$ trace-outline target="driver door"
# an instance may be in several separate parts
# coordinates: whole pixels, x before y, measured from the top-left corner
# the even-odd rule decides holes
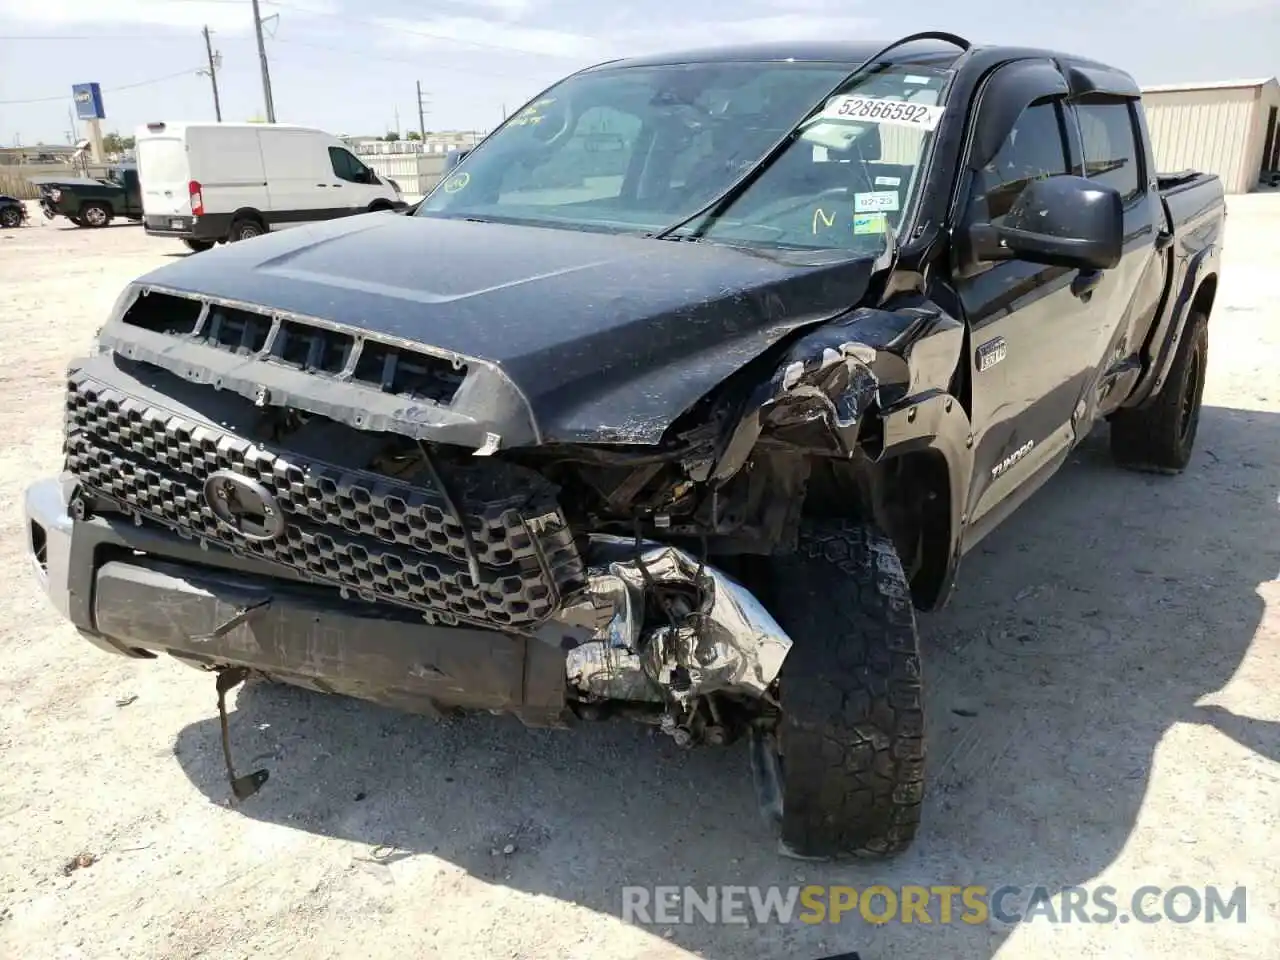
[[[966,550],[1053,473],[1074,443],[1077,405],[1092,369],[1093,287],[1097,280],[1077,269],[1019,261],[975,262],[960,239],[956,288],[969,328],[974,467],[967,513]],[[973,223],[999,222],[1025,185],[1035,179],[1073,173],[1066,133],[1066,82],[1050,62],[1024,61],[1004,67],[993,77],[979,103],[957,236],[963,238]]]

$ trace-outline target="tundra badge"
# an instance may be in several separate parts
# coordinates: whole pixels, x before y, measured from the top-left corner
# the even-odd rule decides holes
[[[978,346],[976,353],[976,358],[978,372],[984,372],[1005,359],[1007,352],[1007,345],[1004,337],[996,337]]]

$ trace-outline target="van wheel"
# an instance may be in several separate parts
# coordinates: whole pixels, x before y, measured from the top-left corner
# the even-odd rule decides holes
[[[81,207],[79,215],[80,225],[95,228],[107,227],[111,219],[111,212],[105,205],[98,203],[88,203]]]
[[[183,238],[182,243],[190,250],[194,252],[203,252],[211,249],[216,245],[215,241],[200,240],[187,238]]]
[[[237,242],[261,236],[265,231],[263,226],[258,220],[246,218],[233,222],[228,238],[228,242]]]

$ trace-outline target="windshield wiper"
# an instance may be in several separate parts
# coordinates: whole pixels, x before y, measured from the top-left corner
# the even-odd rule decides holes
[[[828,93],[761,156],[724,190],[696,211],[677,222],[649,235],[652,239],[698,240],[720,214],[750,187],[791,143],[812,117],[824,108],[828,100],[874,65],[887,53],[905,44],[921,40],[940,40],[954,45],[966,52],[972,47],[968,41],[954,34],[938,31],[925,31],[906,36],[886,45],[872,54],[837,83]],[[689,235],[676,238],[672,235],[701,218],[705,218],[703,223]]]

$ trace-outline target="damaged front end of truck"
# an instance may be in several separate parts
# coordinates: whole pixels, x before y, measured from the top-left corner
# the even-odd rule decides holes
[[[877,419],[908,387],[910,344],[957,326],[926,304],[887,311],[862,308],[805,329],[740,369],[671,422],[654,444],[555,442],[543,435],[520,390],[494,365],[310,318],[140,285],[126,293],[99,338],[98,352],[69,371],[62,504],[81,532],[72,553],[93,552],[91,584],[72,584],[64,606],[97,645],[136,657],[165,652],[220,675],[219,699],[233,683],[255,674],[430,714],[455,708],[513,712],[533,726],[620,714],[651,722],[683,744],[728,742],[777,722],[777,683],[793,642],[752,587],[752,559],[793,549],[815,463],[870,464],[881,442]],[[61,522],[34,491],[27,506],[44,541]],[[44,567],[76,564],[45,546]],[[245,795],[260,783],[233,778]]]

